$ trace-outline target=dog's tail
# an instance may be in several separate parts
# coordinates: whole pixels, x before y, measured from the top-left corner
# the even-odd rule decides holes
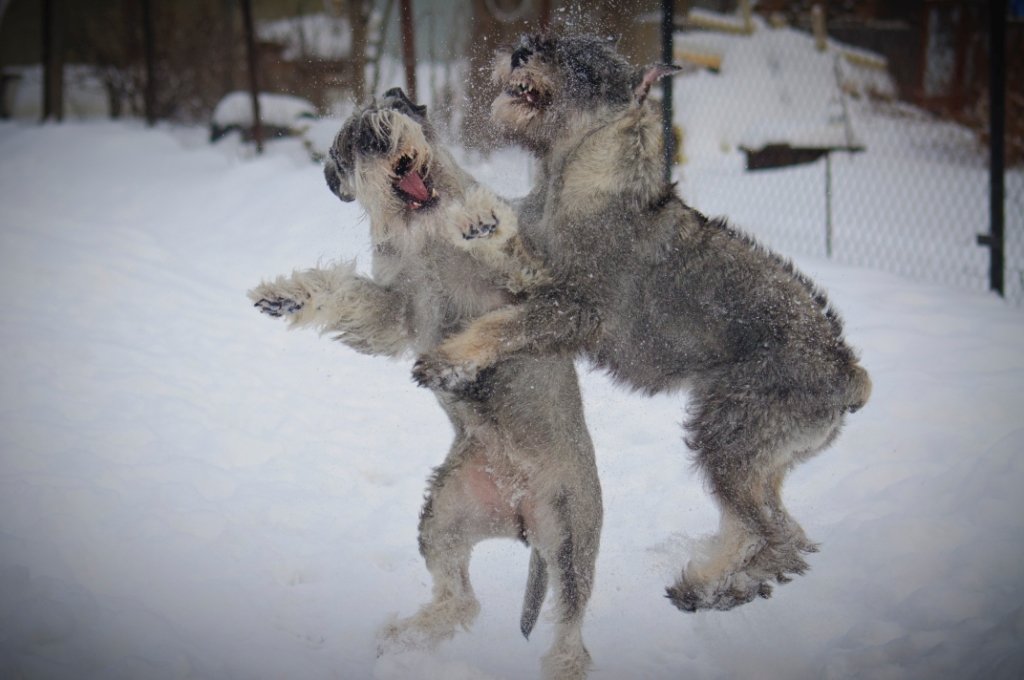
[[[848,412],[853,413],[857,411],[866,404],[871,394],[872,388],[872,382],[866,370],[859,365],[855,363],[850,376],[847,391],[847,408]]]
[[[542,605],[546,595],[548,575],[546,563],[536,548],[534,547],[531,552],[528,577],[521,616],[520,627],[522,634],[528,639],[538,619]]]

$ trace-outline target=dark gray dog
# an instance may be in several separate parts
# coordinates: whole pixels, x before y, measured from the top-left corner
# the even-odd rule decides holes
[[[430,480],[419,528],[419,547],[434,581],[433,600],[411,617],[389,624],[382,633],[382,647],[431,646],[470,624],[480,610],[468,577],[472,545],[488,537],[518,537],[533,547],[520,628],[527,637],[537,619],[551,575],[557,599],[557,625],[554,642],[544,661],[546,678],[584,678],[590,659],[579,630],[592,587],[602,519],[601,495],[592,445],[585,424],[575,370],[569,358],[519,357],[496,364],[460,395],[436,392],[456,432],[449,454]],[[353,114],[336,137],[324,172],[329,186],[343,201],[358,199],[369,215],[374,251],[372,280],[356,274],[352,263],[304,271],[260,285],[249,294],[261,312],[289,318],[293,326],[315,327],[364,353],[398,357],[410,350],[422,352],[468,324],[472,319],[516,300],[515,291],[544,281],[542,274],[514,256],[521,254],[513,211],[462,171],[435,139],[424,110],[396,88],[378,103]],[[466,249],[470,238],[487,236],[487,249]]]
[[[644,101],[651,84],[674,69],[667,67],[633,68],[604,41],[588,36],[523,38],[512,52],[498,54],[493,78],[503,88],[491,107],[494,121],[539,159],[540,178],[519,209],[519,228],[527,246],[546,264],[554,281],[533,291],[524,304],[495,310],[420,359],[413,373],[422,384],[450,389],[472,379],[481,369],[514,356],[571,356],[581,351],[620,382],[646,393],[689,389],[688,444],[722,511],[720,531],[710,556],[690,562],[667,594],[680,610],[725,609],[771,594],[770,579],[783,583],[809,568],[801,554],[817,549],[784,507],[780,493],[785,475],[793,466],[827,447],[837,437],[846,414],[865,405],[872,385],[843,336],[841,321],[821,290],[786,261],[719,220],[711,220],[685,204],[662,178],[661,117]]]

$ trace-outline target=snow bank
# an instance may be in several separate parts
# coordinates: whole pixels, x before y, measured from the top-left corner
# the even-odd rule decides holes
[[[307,100],[290,95],[266,93],[259,93],[260,118],[262,123],[285,129],[292,128],[302,119],[310,119],[316,116],[315,106]],[[217,104],[211,118],[212,124],[224,128],[233,126],[250,127],[253,123],[251,93],[237,91],[228,94]]]

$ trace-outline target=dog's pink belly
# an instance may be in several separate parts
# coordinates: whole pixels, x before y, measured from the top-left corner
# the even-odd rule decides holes
[[[512,480],[499,479],[493,467],[487,461],[475,460],[462,467],[461,476],[467,494],[475,501],[479,510],[493,521],[503,523],[513,523],[517,526],[524,524],[529,528],[532,517],[532,499]]]

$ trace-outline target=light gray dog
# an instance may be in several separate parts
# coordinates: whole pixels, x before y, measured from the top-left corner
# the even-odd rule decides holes
[[[710,555],[690,562],[667,594],[680,610],[725,609],[771,594],[770,579],[782,583],[809,568],[801,554],[817,550],[785,508],[780,494],[785,475],[795,465],[827,447],[837,437],[846,414],[865,405],[872,385],[843,336],[841,321],[822,291],[790,264],[719,220],[710,220],[684,203],[663,179],[660,116],[645,100],[652,82],[674,70],[670,67],[634,68],[603,40],[588,36],[522,38],[513,51],[498,54],[493,77],[502,89],[492,105],[492,117],[512,138],[533,152],[539,160],[539,179],[519,210],[519,229],[527,247],[545,263],[554,281],[533,291],[525,303],[493,311],[420,358],[413,373],[422,384],[450,389],[474,378],[481,369],[515,356],[570,356],[581,351],[620,382],[649,395],[668,390],[689,389],[688,444],[722,511],[720,530]]]
[[[420,520],[419,545],[434,582],[433,600],[409,618],[388,625],[382,633],[382,647],[432,646],[472,622],[480,609],[468,577],[472,545],[489,537],[518,537],[533,547],[521,621],[522,634],[529,636],[544,601],[549,573],[557,596],[555,641],[544,660],[546,678],[584,678],[590,659],[579,630],[593,582],[602,518],[600,486],[573,363],[569,358],[519,357],[495,365],[459,394],[436,393],[452,424],[456,435],[448,456],[431,477]],[[293,326],[315,327],[364,353],[398,357],[411,349],[421,353],[482,314],[514,301],[518,290],[545,280],[521,254],[513,210],[463,172],[436,141],[425,111],[396,87],[377,103],[355,113],[337,135],[324,171],[329,187],[344,201],[358,200],[369,214],[374,252],[372,280],[356,274],[352,264],[300,272],[257,287],[249,294],[261,312],[289,318]],[[487,237],[488,249],[469,250],[464,246],[474,237]]]

